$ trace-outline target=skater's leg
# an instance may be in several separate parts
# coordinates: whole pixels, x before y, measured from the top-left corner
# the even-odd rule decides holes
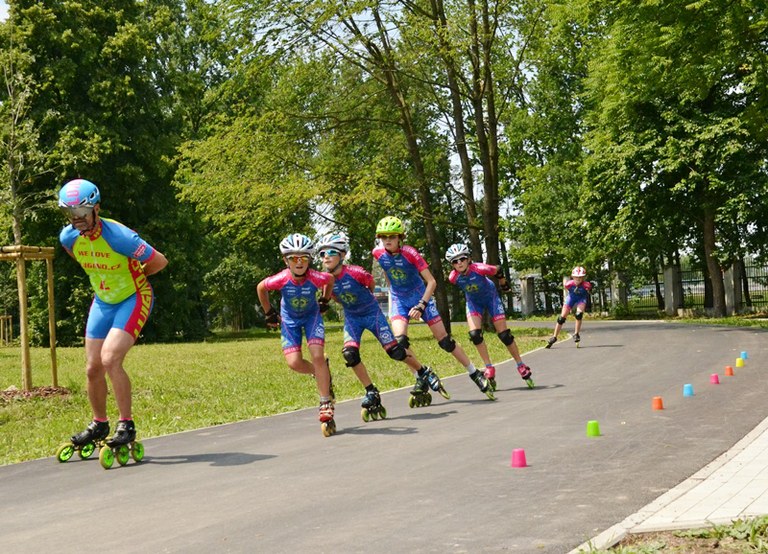
[[[312,365],[314,369],[314,373],[317,386],[321,399],[330,398],[331,378],[329,368],[326,362],[324,344],[310,344],[308,347],[312,360]]]
[[[132,408],[131,385],[130,379],[123,366],[124,359],[128,352],[135,342],[134,336],[122,329],[112,328],[103,343],[101,350],[101,362],[110,380],[121,420],[132,420]]]
[[[457,361],[467,370],[469,374],[473,374],[476,369],[463,349],[453,338],[449,336],[442,321],[438,321],[430,326],[430,330],[442,349],[452,354]]]
[[[575,335],[579,335],[581,330],[583,315],[586,308],[586,303],[581,303],[576,306],[575,317]]]
[[[510,354],[517,363],[522,363],[522,359],[517,345],[512,335],[509,331],[507,324],[505,320],[498,320],[493,323],[498,337],[505,345]]]
[[[290,369],[302,374],[314,374],[314,368],[311,362],[304,359],[301,349],[290,352],[284,352],[286,362]]]
[[[470,339],[475,346],[478,353],[486,366],[487,367],[492,365],[487,346],[484,341],[482,329],[482,319],[478,316],[468,316],[467,321]]]
[[[93,339],[85,338],[86,365],[87,391],[89,401],[91,405],[94,419],[97,420],[106,421],[107,417],[107,399],[108,389],[106,379],[106,372],[101,359],[101,350],[104,343],[104,339]]]

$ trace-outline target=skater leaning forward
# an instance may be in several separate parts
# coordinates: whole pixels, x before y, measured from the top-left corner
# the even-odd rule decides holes
[[[72,444],[78,448],[103,441],[109,434],[107,411],[107,375],[111,382],[119,414],[119,419],[113,436],[107,442],[107,446],[114,447],[129,444],[135,440],[136,431],[132,415],[131,381],[123,366],[126,355],[137,339],[151,312],[154,300],[153,290],[147,278],[163,269],[168,263],[165,256],[142,239],[137,233],[120,223],[100,216],[100,192],[96,185],[86,179],[75,179],[65,184],[59,192],[58,206],[71,223],[60,231],[60,241],[63,247],[80,265],[88,276],[95,293],[88,315],[85,336],[87,391],[93,414],[93,420],[84,431],[72,437]]]
[[[523,362],[517,345],[511,332],[507,326],[504,308],[494,282],[488,277],[493,276],[498,280],[502,292],[509,292],[510,288],[500,268],[493,265],[471,262],[469,248],[464,244],[453,244],[446,250],[445,259],[453,266],[448,280],[464,291],[466,299],[466,313],[470,339],[485,364],[485,376],[489,382],[493,391],[496,387],[495,370],[483,339],[482,318],[485,311],[490,316],[498,337],[508,350],[517,364],[517,369],[521,377],[531,389],[534,385],[531,376],[531,369]]]
[[[571,279],[565,283],[564,287],[567,293],[561,314],[556,321],[553,336],[548,339],[545,348],[550,348],[557,340],[557,336],[566,320],[566,316],[575,308],[575,322],[574,341],[578,348],[580,341],[580,333],[583,317],[587,304],[592,286],[590,282],[585,280],[586,274],[585,268],[581,266],[577,266],[572,269]]]
[[[422,375],[430,370],[418,361],[410,349],[405,348],[395,339],[394,334],[373,293],[375,287],[372,275],[360,266],[343,263],[349,248],[349,240],[345,233],[338,232],[325,235],[316,244],[323,267],[336,278],[333,287],[333,298],[342,305],[344,312],[344,343],[342,354],[347,366],[351,368],[367,392],[361,404],[361,414],[364,421],[386,417],[386,410],[381,404],[380,394],[371,379],[360,355],[360,345],[362,334],[366,329],[373,333],[387,353],[392,359],[406,363],[415,376],[422,370]]]
[[[331,388],[331,377],[324,351],[325,337],[322,313],[328,309],[335,278],[330,274],[311,269],[310,264],[314,251],[313,242],[305,235],[294,233],[283,239],[279,246],[280,251],[287,269],[264,279],[257,286],[257,294],[269,327],[280,327],[283,353],[289,367],[299,373],[314,375],[320,399],[319,418],[324,436],[330,436],[335,432],[334,409]],[[281,295],[280,314],[270,305],[269,291],[279,291]],[[302,332],[306,337],[311,362],[302,357]],[[320,290],[320,299],[316,297]]]
[[[416,249],[403,243],[405,234],[403,222],[398,217],[386,216],[377,223],[376,235],[381,244],[371,252],[383,269],[390,287],[391,295],[390,319],[396,340],[406,348],[410,347],[407,332],[410,319],[421,319],[426,322],[438,344],[445,351],[451,353],[464,368],[483,392],[489,391],[490,387],[482,373],[477,370],[463,349],[447,332],[432,297],[436,287],[436,282],[425,260]],[[436,391],[444,390],[437,376],[431,371],[419,372],[412,395],[420,389],[425,391],[427,385]]]

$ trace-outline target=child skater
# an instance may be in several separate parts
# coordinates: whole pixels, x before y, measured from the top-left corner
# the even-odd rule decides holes
[[[584,267],[580,266],[573,267],[571,275],[572,279],[566,282],[564,286],[567,293],[560,317],[557,318],[553,336],[548,339],[545,348],[551,348],[554,343],[558,340],[557,336],[566,320],[566,317],[570,312],[575,306],[575,326],[574,341],[579,348],[580,340],[580,331],[583,317],[589,297],[592,285],[589,281],[585,281],[586,271]]]
[[[319,418],[324,436],[330,436],[336,432],[330,373],[324,353],[324,323],[321,314],[327,310],[334,282],[333,275],[310,269],[310,261],[314,253],[312,241],[305,235],[294,233],[282,240],[279,247],[287,268],[279,273],[263,279],[257,286],[257,293],[269,327],[280,327],[283,353],[290,368],[299,373],[314,375],[320,398]],[[269,291],[281,291],[280,315],[270,304]],[[304,359],[302,353],[302,330],[306,337],[311,362]],[[317,299],[317,291],[322,295]]]
[[[415,248],[403,244],[404,228],[402,221],[398,217],[386,216],[377,223],[376,236],[382,243],[371,252],[385,272],[391,291],[391,303],[390,318],[396,340],[406,349],[409,345],[407,333],[410,318],[421,319],[426,322],[440,347],[454,356],[462,364],[477,387],[491,399],[495,399],[490,385],[482,372],[478,371],[463,349],[447,332],[432,297],[436,287],[436,282],[428,267],[427,263]],[[426,371],[418,375],[412,394],[424,389],[428,386],[447,397],[439,379],[432,371]]]
[[[344,307],[344,345],[342,351],[347,367],[351,367],[366,390],[361,406],[361,414],[363,421],[367,422],[371,419],[386,418],[386,409],[382,406],[379,392],[373,383],[361,358],[359,349],[362,334],[366,329],[373,333],[387,353],[392,359],[406,363],[415,376],[431,371],[428,367],[422,366],[413,353],[396,340],[389,324],[373,294],[374,282],[373,276],[360,266],[344,264],[344,259],[349,249],[349,241],[346,234],[339,232],[325,235],[316,243],[320,259],[327,272],[333,275],[335,279],[333,290],[334,299]],[[431,396],[427,391],[426,395],[411,396],[408,404],[413,407],[431,404]]]
[[[466,312],[469,331],[469,337],[485,364],[485,376],[491,384],[492,391],[496,389],[495,370],[483,339],[482,320],[483,312],[488,311],[498,336],[516,362],[519,374],[531,389],[534,385],[531,370],[523,361],[513,335],[507,327],[505,312],[499,295],[493,282],[487,276],[493,276],[498,279],[500,288],[507,293],[510,289],[500,269],[495,266],[471,261],[469,248],[464,244],[453,244],[446,251],[445,258],[453,268],[449,276],[449,281],[464,291],[466,299]]]

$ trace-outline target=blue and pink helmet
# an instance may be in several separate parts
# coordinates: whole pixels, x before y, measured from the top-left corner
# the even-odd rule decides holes
[[[88,180],[82,179],[75,179],[66,183],[59,192],[59,199],[58,204],[60,208],[65,209],[79,207],[93,207],[100,202],[100,192],[97,186]]]

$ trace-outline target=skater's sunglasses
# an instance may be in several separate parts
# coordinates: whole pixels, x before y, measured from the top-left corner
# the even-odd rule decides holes
[[[307,255],[287,255],[286,258],[288,261],[293,263],[302,262],[307,263],[311,257]]]
[[[324,258],[328,256],[338,256],[341,254],[339,250],[331,249],[326,249],[328,250],[323,250],[319,252],[319,256],[320,258]]]
[[[93,212],[94,208],[93,206],[60,206],[61,212],[67,217],[71,219],[81,219],[85,218]]]
[[[460,262],[464,262],[468,260],[469,258],[465,256],[462,256],[451,261],[451,265],[455,265]]]

